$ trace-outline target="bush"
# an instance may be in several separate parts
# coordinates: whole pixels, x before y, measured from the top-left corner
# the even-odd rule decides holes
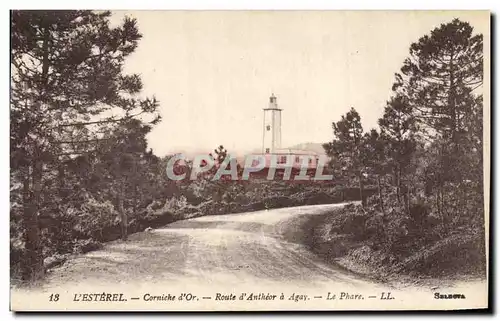
[[[11,241],[10,248],[10,275],[12,280],[20,281],[22,277],[22,267],[24,263],[23,257],[24,259],[26,256],[26,252],[24,247],[24,243],[22,244],[16,244]]]
[[[68,215],[75,217],[75,223],[74,229],[83,235],[88,237],[95,236],[97,231],[101,231],[105,228],[113,225],[118,222],[118,214],[113,205],[110,201],[106,201],[100,202],[93,198],[88,198],[78,209],[70,208],[66,211]]]
[[[173,197],[167,200],[166,199],[164,206],[159,210],[155,212],[158,213],[163,213],[165,212],[174,213],[174,215],[181,215],[184,209],[185,210],[186,209],[188,205],[186,197],[185,197],[181,195],[180,197]]]

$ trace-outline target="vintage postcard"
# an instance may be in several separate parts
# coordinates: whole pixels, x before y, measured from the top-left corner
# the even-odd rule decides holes
[[[455,310],[488,308],[490,125],[490,13],[486,11],[44,11],[15,10],[11,11],[10,178],[10,270],[12,311],[278,311]]]

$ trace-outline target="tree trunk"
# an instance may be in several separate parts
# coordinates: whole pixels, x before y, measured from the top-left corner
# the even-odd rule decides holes
[[[122,178],[118,195],[118,210],[120,218],[121,236],[122,240],[126,242],[128,235],[128,221],[127,216],[125,212],[124,205],[124,198],[125,182]]]
[[[362,204],[362,205],[364,208],[366,204],[366,200],[365,200],[363,191],[364,189],[362,176],[361,171],[358,175],[359,183],[360,197]]]
[[[440,208],[439,197],[439,189],[436,189],[435,192],[436,207],[437,213],[439,218],[443,218],[441,216]]]
[[[397,196],[398,204],[401,204],[401,168],[399,164],[397,165],[396,178]]]
[[[38,218],[39,213],[41,188],[42,188],[43,164],[40,150],[37,145],[32,145],[34,154],[31,165],[26,168],[23,185],[23,217],[24,237],[26,254],[24,259],[22,275],[23,279],[27,281],[33,281],[42,277],[44,273],[43,260],[43,256]],[[42,50],[43,54],[42,69],[42,81],[45,86],[47,79],[49,68],[49,45],[50,31],[48,27],[44,25],[43,32],[43,37]],[[39,106],[32,106],[33,109]],[[32,185],[30,189],[30,180]],[[25,142],[30,145],[28,141]]]
[[[29,167],[26,168],[26,172],[24,176],[23,187],[23,204],[24,208],[23,213],[24,233],[24,237],[26,253],[23,265],[22,266],[22,278],[27,281],[34,281],[40,279],[44,274],[42,248],[38,220],[39,205],[41,188],[42,172],[43,163],[39,160],[35,160],[31,176]],[[32,182],[32,192],[30,189],[30,179]]]
[[[409,215],[410,213],[410,184],[408,183],[407,187],[406,206],[406,210]]]
[[[438,200],[438,212],[441,217],[443,230],[447,230],[447,219],[444,207],[444,200],[443,185],[439,186],[438,193],[439,197]]]
[[[378,187],[379,201],[380,207],[383,213],[385,213],[384,205],[383,200],[382,194],[381,183],[380,175],[377,175],[377,183]]]

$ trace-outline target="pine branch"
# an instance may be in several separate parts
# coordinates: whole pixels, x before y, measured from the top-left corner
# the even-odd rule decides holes
[[[95,139],[80,140],[66,141],[51,141],[51,143],[58,144],[80,144],[97,142],[108,141],[114,139],[112,138],[97,138]]]
[[[69,123],[65,124],[61,124],[55,127],[58,128],[76,126],[82,126],[98,124],[111,123],[115,123],[129,120],[134,118],[135,117],[139,116],[144,113],[143,111],[141,112],[136,114],[123,117],[119,119],[111,118],[104,120],[95,121],[87,122]]]

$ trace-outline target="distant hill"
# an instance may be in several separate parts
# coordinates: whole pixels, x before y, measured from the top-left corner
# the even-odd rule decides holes
[[[322,143],[317,143],[307,142],[309,143],[305,143],[297,144],[292,146],[286,147],[290,149],[295,149],[302,150],[311,151],[315,152],[319,154],[325,154],[325,151],[323,147],[322,148]]]
[[[319,155],[325,155],[325,152],[322,146],[322,143],[307,142],[290,146],[285,146],[281,149],[301,150],[306,151],[311,151],[316,153]],[[187,159],[193,159],[197,155],[201,154],[205,155],[209,153],[213,153],[213,149],[198,150],[187,148],[179,148],[174,151],[176,152],[170,152],[166,155],[170,155],[182,153]],[[230,155],[235,158],[239,161],[243,161],[246,154],[260,154],[263,150],[260,148],[256,148],[249,151],[240,151],[228,150]]]
[[[301,150],[314,152],[320,155],[324,155],[325,153],[323,146],[322,148],[322,143],[318,143],[306,142],[308,143],[295,144],[297,145],[282,147],[281,149]],[[261,153],[261,149],[255,149],[250,153]]]

